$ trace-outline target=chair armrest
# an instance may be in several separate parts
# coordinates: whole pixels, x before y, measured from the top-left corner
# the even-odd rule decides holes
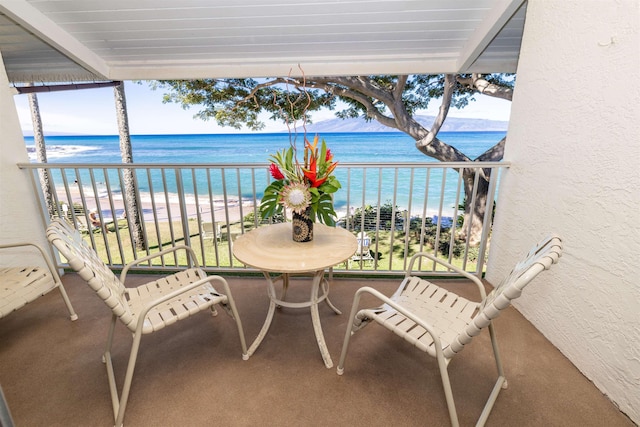
[[[30,246],[35,247],[42,255],[46,257],[45,253],[42,247],[37,244],[29,242],[13,242],[15,243],[4,244],[0,244],[0,249],[13,248],[19,247]]]
[[[419,252],[412,256],[409,262],[408,267],[405,273],[405,277],[411,276],[414,271],[413,268],[415,261],[419,258],[424,257],[429,259],[441,265],[446,267],[456,273],[461,275],[466,278],[472,281],[477,286],[481,296],[482,301],[486,298],[486,292],[483,283],[475,276],[453,265],[448,262],[429,253],[423,252]]]
[[[121,273],[120,277],[120,281],[124,284],[126,276],[130,268],[139,264],[164,255],[183,249],[187,252],[188,260],[195,268],[199,268],[200,266],[193,249],[185,245],[177,245],[161,251],[138,259],[126,264]]]

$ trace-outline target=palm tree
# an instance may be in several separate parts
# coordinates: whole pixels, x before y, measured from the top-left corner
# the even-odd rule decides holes
[[[42,121],[40,113],[38,101],[36,93],[29,93],[28,97],[33,127],[34,142],[38,163],[47,163],[46,145],[44,137]],[[51,217],[55,215],[55,209],[53,196],[51,191],[50,176],[47,170],[43,169],[39,169],[39,177],[48,213]]]
[[[138,199],[136,189],[134,171],[133,169],[125,169],[123,172],[125,210],[129,223],[132,228],[132,235],[134,242],[136,248],[142,250],[146,249],[146,244],[143,233]],[[124,88],[124,82],[119,82],[114,88],[114,93],[116,108],[116,112],[120,142],[120,147],[122,163],[133,163],[133,158],[131,140],[130,136]]]

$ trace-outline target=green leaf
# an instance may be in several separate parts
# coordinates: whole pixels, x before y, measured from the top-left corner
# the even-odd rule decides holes
[[[335,217],[337,216],[333,205],[333,200],[329,194],[320,194],[316,196],[312,193],[312,212],[311,219],[315,221],[316,220],[327,225],[331,226],[335,226]]]
[[[341,184],[340,183],[336,177],[332,175],[321,185],[318,189],[320,192],[329,194],[334,193],[339,189],[341,188]]]
[[[280,192],[284,186],[283,181],[279,180],[278,181],[274,181],[265,188],[263,198],[262,196],[260,207],[260,214],[262,219],[266,219],[274,215],[282,212],[283,208],[281,204],[279,204]]]

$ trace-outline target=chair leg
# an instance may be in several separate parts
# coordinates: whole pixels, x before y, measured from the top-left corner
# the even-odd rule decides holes
[[[64,287],[61,282],[59,282],[58,287],[64,302],[69,312],[71,321],[74,321],[78,319],[78,315],[75,312],[68,296]]]
[[[497,339],[493,323],[490,323],[488,327],[490,336],[496,364],[497,369],[499,377],[505,377],[504,371],[502,365],[501,359],[497,342]],[[506,388],[506,378],[505,380],[503,388]]]
[[[233,316],[232,316],[235,322],[241,344],[242,356],[243,360],[248,360],[249,356],[242,324],[234,302],[232,298],[229,298],[229,302]]]
[[[120,427],[122,426],[131,386],[133,376],[138,353],[142,334],[139,330],[134,335],[132,346],[126,372],[122,391],[119,402],[117,407],[114,406],[114,413],[116,413],[115,422],[115,427]],[[117,398],[117,390],[116,392],[116,400]]]
[[[344,365],[348,351],[350,339],[353,334],[353,325],[355,317],[358,311],[361,292],[357,291],[355,295],[353,301],[352,306],[348,320],[340,358],[337,369],[337,374],[341,376],[344,372]]]
[[[107,344],[103,357],[103,361],[106,365],[111,398],[115,422],[115,427],[121,427],[123,424],[123,420],[128,399],[133,375],[139,349],[142,334],[139,330],[134,334],[133,341],[126,372],[121,395],[119,396],[111,355],[111,351],[115,327],[118,319],[116,315],[112,315],[112,319],[108,334]]]
[[[45,261],[52,276],[53,281],[58,288],[61,295],[70,315],[70,320],[74,321],[78,319],[78,317],[74,310],[70,300],[63,285],[60,277],[55,267],[51,262],[44,252],[41,248],[37,246],[42,254]]]
[[[502,365],[495,332],[492,322],[488,326],[498,374],[498,378],[487,401],[479,419],[476,425],[479,426],[484,426],[496,401],[499,394],[502,389],[506,389],[508,385],[507,382]]]
[[[449,377],[448,372],[447,365],[441,352],[438,352],[437,356],[437,360],[440,373],[446,401],[452,427],[458,427],[459,423],[451,386]]]
[[[494,328],[492,322],[488,326],[498,374],[498,378],[483,409],[475,427],[480,427],[484,426],[488,418],[501,390],[507,388],[507,382],[504,373],[498,348],[497,340]],[[447,366],[443,358],[438,357],[438,362],[450,416],[452,426],[459,426],[458,422],[456,410],[447,370]]]
[[[115,327],[117,321],[117,317],[114,313],[112,316],[111,321],[108,333],[107,342],[105,347],[105,351],[102,359],[103,363],[106,363],[106,360],[111,351],[112,344]]]
[[[241,344],[242,354],[243,360],[248,360],[250,355],[248,352],[246,342],[245,336],[241,320],[228,284],[228,282],[221,277],[217,277],[214,279],[223,284],[224,291],[227,298],[227,304],[231,312],[231,316],[235,321]]]

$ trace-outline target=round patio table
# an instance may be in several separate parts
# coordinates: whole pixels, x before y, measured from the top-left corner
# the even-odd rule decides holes
[[[248,350],[248,357],[254,353],[268,332],[277,306],[292,308],[310,308],[314,332],[325,366],[330,369],[333,364],[325,342],[318,311],[318,304],[324,300],[337,315],[342,313],[328,300],[329,284],[324,275],[324,270],[347,260],[357,251],[357,241],[355,236],[343,228],[331,227],[318,223],[314,224],[313,241],[301,243],[293,241],[291,223],[281,223],[259,227],[238,237],[233,244],[233,254],[238,260],[247,265],[261,270],[267,281],[267,289],[270,302],[266,319],[257,337]],[[303,275],[309,273],[312,277],[311,293],[308,301],[298,302],[285,301],[290,275]],[[276,294],[275,285],[276,281],[282,281],[282,295],[279,299]]]

